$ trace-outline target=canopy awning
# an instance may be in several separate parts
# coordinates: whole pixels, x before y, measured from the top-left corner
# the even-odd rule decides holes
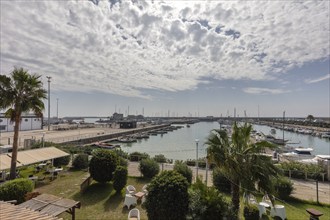
[[[65,152],[54,147],[48,147],[46,148],[42,148],[30,150],[22,151],[18,151],[17,160],[17,167],[19,167],[37,163],[44,161],[50,160],[66,156],[70,155],[69,154]],[[11,159],[12,153],[8,153],[4,154],[0,154],[0,171],[10,169],[11,163]]]

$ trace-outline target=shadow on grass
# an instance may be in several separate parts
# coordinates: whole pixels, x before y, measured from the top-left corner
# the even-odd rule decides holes
[[[98,183],[94,183],[88,187],[84,193],[77,192],[72,198],[73,199],[82,203],[82,205],[86,206],[93,205],[105,199],[111,194],[113,190],[112,185],[108,183],[104,184]]]
[[[127,215],[129,211],[128,208],[123,206],[124,196],[120,193],[119,193],[113,192],[108,199],[104,204],[104,211],[120,211],[118,210],[122,209],[122,213],[127,213]]]

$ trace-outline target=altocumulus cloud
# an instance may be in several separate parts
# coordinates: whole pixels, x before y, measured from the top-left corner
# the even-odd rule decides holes
[[[262,95],[269,94],[277,94],[288,93],[291,91],[289,90],[277,89],[263,88],[251,87],[248,87],[243,89],[243,90],[245,93],[254,94],[264,94]]]
[[[53,76],[55,89],[92,92],[99,91],[133,97],[152,98],[143,91],[153,90],[174,91],[189,90],[197,87],[199,83],[206,83],[204,79],[239,79],[262,80],[272,79],[294,67],[329,56],[329,4],[325,1],[309,1],[305,2],[283,1],[238,2],[232,1],[224,2],[212,1],[208,3],[178,1],[95,1],[36,1],[32,2],[12,1],[1,2],[1,73],[7,73],[15,66],[22,66],[36,72]],[[255,93],[269,93],[276,94],[284,91],[261,88],[247,88],[244,92]]]

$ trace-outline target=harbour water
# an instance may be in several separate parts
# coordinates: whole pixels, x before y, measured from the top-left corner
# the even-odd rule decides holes
[[[122,150],[129,153],[136,152],[144,152],[152,156],[162,154],[169,159],[179,160],[196,159],[196,139],[198,139],[198,157],[200,158],[206,156],[206,146],[204,144],[211,130],[219,127],[219,122],[199,122],[201,123],[192,124],[188,128],[185,124],[183,128],[162,135],[152,136],[148,139],[139,140],[135,143],[121,144]],[[288,144],[293,147],[297,146],[310,147],[314,148],[313,154],[330,154],[330,140],[308,135],[299,134],[292,132],[284,131],[284,138],[289,140],[289,143],[300,143],[298,144]],[[253,125],[254,129],[265,134],[270,134],[270,126]],[[276,129],[276,137],[281,138],[283,137],[283,133],[281,129]]]

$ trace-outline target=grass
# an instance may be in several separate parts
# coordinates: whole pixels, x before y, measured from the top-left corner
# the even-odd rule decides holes
[[[129,211],[127,207],[123,207],[125,191],[123,190],[120,194],[116,194],[115,190],[112,188],[112,184],[101,184],[94,182],[91,185],[84,193],[80,193],[80,184],[87,175],[88,177],[88,173],[83,171],[68,171],[63,173],[60,177],[50,182],[47,182],[42,185],[37,184],[37,188],[34,190],[42,193],[46,193],[55,195],[76,200],[81,202],[81,209],[76,209],[76,219],[100,219],[117,220],[126,219]],[[291,199],[285,203],[277,202],[275,204],[283,204],[286,209],[287,219],[291,220],[310,219],[305,208],[313,208],[325,213],[319,220],[325,220],[330,219],[330,205],[319,205],[314,202],[304,201],[296,199]],[[137,190],[141,191],[144,185],[149,182],[149,180],[137,177],[129,177],[127,184],[134,185]],[[140,203],[136,206],[140,211],[141,219],[147,219],[147,213]],[[66,219],[71,219],[71,215],[65,213],[58,216]],[[263,220],[271,220],[274,218],[267,216],[263,216]],[[241,219],[244,219],[242,214],[244,206],[241,202]],[[230,200],[230,195],[227,195],[228,200]],[[258,201],[261,201],[261,198],[257,198]]]

